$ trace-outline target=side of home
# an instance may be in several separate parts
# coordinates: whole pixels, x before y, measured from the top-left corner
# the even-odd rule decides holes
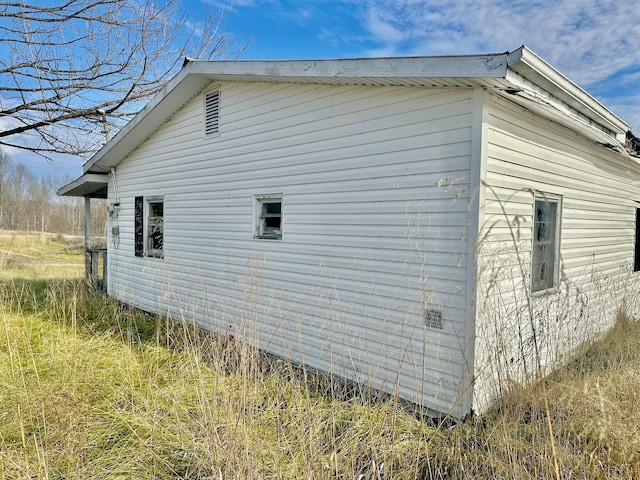
[[[636,232],[640,209],[640,163],[622,149],[604,144],[608,135],[606,120],[593,115],[590,126],[574,118],[561,123],[548,102],[519,104],[488,94],[485,113],[487,141],[485,145],[479,255],[479,281],[477,297],[477,320],[475,409],[480,410],[514,382],[527,382],[564,361],[582,343],[603,333],[612,326],[620,309],[636,315],[640,306],[639,238]],[[598,138],[589,138],[595,129]]]
[[[276,62],[189,62],[155,99],[84,166],[85,175],[60,190],[62,194],[86,197],[106,197],[110,203],[108,294],[148,311],[196,322],[202,327],[246,341],[272,353],[397,395],[425,407],[426,412],[462,417],[471,411],[483,411],[505,386],[528,381],[565,359],[579,344],[609,328],[619,308],[636,309],[639,265],[640,168],[623,143],[629,125],[523,46],[512,53],[476,56]]]
[[[473,335],[469,330],[467,274],[469,255],[468,235],[470,163],[475,146],[472,131],[477,90],[372,86],[331,86],[246,82],[214,82],[205,88],[116,167],[109,186],[109,201],[119,203],[117,215],[109,221],[119,234],[110,238],[108,294],[149,311],[197,321],[200,326],[222,333],[227,332],[275,354],[391,392],[436,411],[460,415],[468,412]]]

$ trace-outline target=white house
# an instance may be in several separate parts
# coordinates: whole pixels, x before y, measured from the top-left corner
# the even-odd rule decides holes
[[[217,333],[227,331],[269,352],[397,395],[436,413],[461,417],[472,411],[482,412],[506,385],[530,379],[559,362],[579,344],[611,327],[620,307],[635,312],[640,265],[640,165],[635,151],[626,140],[630,126],[526,47],[508,53],[464,56],[288,61],[190,61],[136,117],[84,165],[84,175],[58,192],[67,195],[109,198],[108,294],[145,310],[189,319]]]

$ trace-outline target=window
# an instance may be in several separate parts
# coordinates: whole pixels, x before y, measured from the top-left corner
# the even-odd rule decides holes
[[[634,271],[640,271],[640,208],[636,208],[635,231],[635,240],[634,261]]]
[[[282,222],[283,218],[282,211],[282,194],[261,196],[255,197],[256,213],[256,219],[254,233],[254,238],[263,239],[282,239]]]
[[[145,256],[149,256],[159,258],[163,258],[164,230],[164,202],[162,198],[154,197],[146,199],[143,197],[136,197],[134,214],[135,218],[135,255],[140,257]]]
[[[557,286],[559,255],[559,235],[561,202],[559,197],[554,197],[546,195],[536,195],[534,199],[533,237],[532,246],[532,272],[531,291],[536,292],[551,289]]]
[[[163,213],[163,200],[159,199],[154,199],[147,202],[146,250],[147,255],[150,256],[161,258],[163,257],[163,242],[164,238]]]
[[[220,91],[216,90],[204,94],[204,137],[217,136],[219,131],[219,115]]]

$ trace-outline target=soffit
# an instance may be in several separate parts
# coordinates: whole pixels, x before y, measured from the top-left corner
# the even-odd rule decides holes
[[[72,196],[76,197],[83,196],[88,196],[92,198],[107,198],[108,175],[104,174],[94,174],[90,173],[82,176],[59,189],[57,194],[61,196]]]
[[[623,138],[629,129],[629,125],[613,113],[586,91],[526,47],[522,47],[508,55],[509,71],[507,78],[510,82],[527,90],[534,91],[539,89],[544,92],[544,96],[550,96],[571,108],[581,116],[589,119]]]

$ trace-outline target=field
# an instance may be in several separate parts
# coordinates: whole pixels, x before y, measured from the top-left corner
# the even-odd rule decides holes
[[[609,336],[585,348],[573,362],[544,381],[527,388],[513,386],[511,394],[485,415],[460,422],[423,420],[396,399],[306,371],[237,343],[128,308],[108,298],[88,294],[81,281],[84,260],[80,251],[71,247],[79,241],[43,235],[31,236],[0,231],[0,477],[11,479],[274,479],[585,478],[640,478],[640,324],[621,315]]]

